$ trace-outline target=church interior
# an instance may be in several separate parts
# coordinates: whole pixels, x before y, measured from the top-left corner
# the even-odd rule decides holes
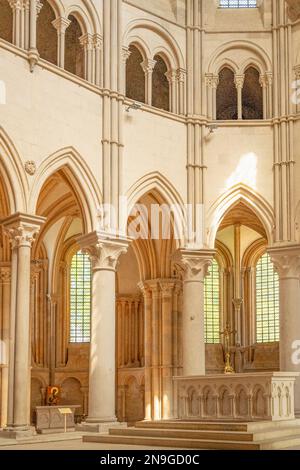
[[[0,0],[0,448],[22,448],[23,442],[55,437],[60,446],[64,439],[107,447],[111,446],[208,449],[300,449],[300,0]]]

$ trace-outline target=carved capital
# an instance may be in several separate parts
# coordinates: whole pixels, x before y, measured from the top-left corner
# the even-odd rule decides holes
[[[211,73],[207,73],[205,76],[206,85],[207,87],[216,89],[218,87],[219,81],[219,76]]]
[[[93,45],[95,49],[101,49],[102,44],[103,40],[102,36],[96,33],[96,34],[93,35]]]
[[[295,74],[295,78],[298,80],[300,80],[300,65],[296,65],[294,68]]]
[[[199,250],[190,250],[180,249],[175,253],[174,261],[179,269],[181,269],[183,276],[184,282],[203,282],[206,275],[207,275],[209,267],[211,266],[213,259],[215,255],[215,251],[207,249]]]
[[[123,63],[126,64],[126,63],[129,58],[131,54],[131,52],[127,46],[123,46],[122,48],[122,52],[121,52]]]
[[[23,0],[9,0],[9,4],[13,11],[20,10],[23,8],[24,4]]]
[[[285,246],[270,248],[268,251],[275,268],[281,280],[288,279],[296,279],[300,280],[300,245],[289,245]]]
[[[178,73],[177,75],[177,70],[173,69],[169,70],[169,71],[165,73],[165,75],[169,83],[173,83],[177,81]]]
[[[244,84],[245,77],[244,74],[238,75],[237,73],[235,76],[235,85],[237,89],[242,89]]]
[[[141,66],[145,74],[150,74],[152,73],[156,63],[156,61],[151,59],[145,59],[141,64]]]
[[[166,280],[161,280],[160,279],[159,284],[161,291],[163,299],[164,298],[172,298],[176,282],[168,279]]]
[[[7,266],[3,267],[0,267],[0,283],[3,284],[9,284],[11,280],[11,267]]]
[[[25,214],[18,213],[11,216],[6,219],[2,220],[3,229],[5,234],[8,236],[13,248],[17,248],[25,246],[31,248],[32,244],[34,241],[46,219],[44,217],[32,216]]]
[[[83,252],[87,253],[91,260],[93,271],[105,270],[116,271],[118,262],[121,255],[126,253],[129,245],[128,239],[124,238],[116,238],[104,232],[93,232],[90,234],[79,238],[78,242]]]
[[[181,68],[180,67],[177,71],[177,79],[179,83],[184,83],[186,79],[186,70]]]
[[[140,282],[138,285],[138,286],[142,293],[144,298],[146,301],[151,299],[151,291],[148,285],[147,286],[147,282]]]
[[[83,35],[79,38],[79,40],[80,44],[87,50],[92,50],[94,46],[94,38],[92,34],[87,33]]]
[[[59,17],[52,21],[52,24],[56,30],[60,33],[65,33],[66,30],[71,23],[71,21],[66,18],[62,17]]]

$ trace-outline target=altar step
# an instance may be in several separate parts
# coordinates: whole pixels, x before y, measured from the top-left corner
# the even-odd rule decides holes
[[[295,421],[277,422],[240,423],[200,422],[163,421],[155,422],[140,422],[131,428],[114,428],[109,430],[109,434],[96,434],[83,436],[83,442],[106,443],[133,446],[137,445],[164,448],[215,450],[272,450],[300,446],[300,419]]]

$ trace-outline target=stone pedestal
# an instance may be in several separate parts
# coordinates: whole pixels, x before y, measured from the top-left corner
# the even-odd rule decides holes
[[[69,409],[73,412],[66,415],[67,419],[66,420],[67,431],[71,432],[75,430],[75,423],[74,419],[75,415],[75,410],[81,407],[79,405],[69,405],[65,406],[39,406],[35,408],[36,414],[36,429],[38,433],[45,434],[64,432],[65,428],[65,415],[59,412],[60,409]]]
[[[294,406],[294,387],[295,381],[299,374],[290,372],[263,372],[261,373],[247,373],[241,374],[180,377],[173,378],[177,386],[177,418],[182,419],[190,419],[216,421],[286,421],[295,419]]]

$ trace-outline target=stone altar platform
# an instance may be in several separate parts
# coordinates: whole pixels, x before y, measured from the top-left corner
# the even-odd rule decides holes
[[[62,409],[70,409],[72,413],[66,415],[67,419],[66,424],[68,432],[75,431],[75,423],[74,418],[75,414],[75,410],[81,406],[79,405],[68,405],[64,406],[40,406],[36,407],[36,428],[37,432],[42,434],[51,433],[64,432],[65,426],[65,415],[61,414],[59,410]]]
[[[278,372],[263,372],[259,373],[248,373],[227,375],[221,374],[204,376],[174,377],[175,395],[174,417],[183,420],[191,419],[216,421],[241,421],[245,422],[258,421],[286,421],[295,419],[294,404],[294,383],[300,373]]]

